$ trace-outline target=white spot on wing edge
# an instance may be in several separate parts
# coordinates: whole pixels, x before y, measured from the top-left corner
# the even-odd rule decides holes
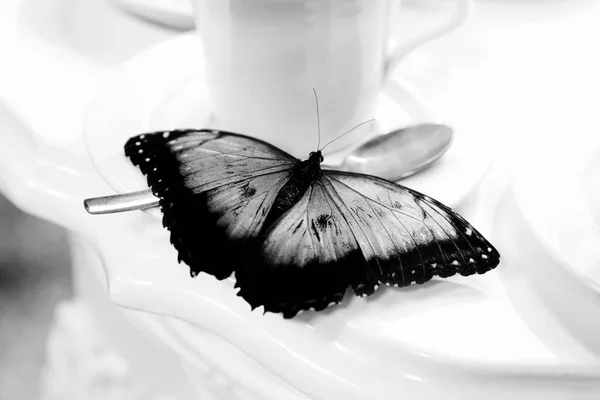
[[[471,236],[472,234],[472,230],[469,228],[467,228],[465,232],[465,233],[467,236]]]
[[[490,248],[489,246],[487,249],[488,252],[491,252],[492,250],[491,246]]]
[[[455,260],[450,264],[457,266],[459,265],[459,262],[456,260]]]
[[[164,132],[162,136],[165,138],[168,138],[170,134],[170,132]]]
[[[488,259],[488,256],[484,254],[482,254],[481,257],[483,259]]]

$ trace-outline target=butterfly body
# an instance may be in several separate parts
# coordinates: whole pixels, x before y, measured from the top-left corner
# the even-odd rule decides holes
[[[266,220],[264,226],[269,226],[286,211],[299,201],[301,197],[305,194],[312,182],[320,177],[322,173],[321,164],[323,157],[320,151],[311,153],[308,159],[297,163],[294,167],[292,171],[289,179],[279,192],[275,200],[269,215]]]
[[[381,285],[402,286],[427,282],[435,276],[446,278],[458,273],[465,276],[489,271],[498,265],[499,255],[490,243],[460,216],[430,197],[391,182],[371,176],[321,169],[323,155],[317,150],[302,162],[270,144],[243,135],[211,130],[183,130],[142,135],[130,139],[125,147],[126,154],[147,176],[149,185],[160,199],[164,224],[171,232],[171,241],[179,253],[179,259],[189,265],[192,277],[203,271],[221,279],[228,278],[234,271],[239,294],[253,307],[263,306],[266,311],[282,313],[287,319],[306,309],[320,310],[341,301],[348,287],[358,296],[369,296]]]

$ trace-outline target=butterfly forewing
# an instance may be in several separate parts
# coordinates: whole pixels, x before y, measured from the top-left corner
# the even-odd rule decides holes
[[[140,135],[129,140],[125,147],[126,154],[147,176],[149,185],[160,200],[163,216],[163,224],[171,231],[171,241],[179,252],[179,259],[189,264],[193,276],[204,270],[222,280],[231,275],[242,253],[241,248],[246,240],[256,235],[261,228],[279,190],[287,182],[289,171],[299,160],[273,146],[251,138],[226,132],[206,130],[181,130]]]
[[[297,160],[286,154],[276,149],[265,146],[256,146],[247,138],[220,134],[218,138],[202,141],[189,139],[189,135],[173,141],[172,146],[175,155],[181,165],[180,171],[184,180],[184,185],[195,193],[199,193],[228,184],[250,179],[260,175],[265,175],[289,169]]]
[[[261,174],[234,183],[230,183],[207,191],[203,197],[207,211],[215,220],[216,227],[221,228],[230,240],[242,240],[251,238],[258,235],[278,193],[284,185],[289,177],[289,171]]]

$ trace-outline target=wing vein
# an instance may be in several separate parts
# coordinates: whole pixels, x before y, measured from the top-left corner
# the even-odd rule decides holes
[[[329,177],[334,179],[341,184],[345,186],[359,195],[368,200],[370,200],[378,204],[387,209],[391,212],[394,217],[400,224],[404,229],[412,240],[415,246],[415,249],[419,255],[421,262],[421,264],[424,268],[424,263],[423,258],[418,245],[413,237],[406,227],[400,220],[394,212],[394,210],[378,201],[372,199],[365,196],[353,188],[346,184],[333,177]],[[398,213],[414,219],[417,221],[421,222],[419,219],[398,211]],[[388,194],[389,196],[389,191]]]
[[[194,186],[189,186],[188,189],[193,190],[199,187],[204,186],[210,184],[218,183],[220,181],[226,180],[231,178],[235,178],[242,177],[237,180],[232,181],[217,187],[220,187],[228,185],[232,185],[252,180],[258,177],[263,176],[270,175],[289,170],[290,169],[281,169],[283,170],[278,170],[260,174],[254,174],[250,176],[244,176],[240,175],[228,176],[210,181],[202,182],[201,184]]]
[[[333,179],[337,182],[346,187],[356,193],[360,196],[377,204],[387,209],[393,213],[396,212],[405,216],[413,219],[420,222],[421,220],[413,216],[392,208],[381,202],[365,196],[357,190],[348,185],[332,176],[328,176],[328,178]],[[388,195],[389,197],[389,192]]]
[[[452,243],[462,258],[466,264],[465,258],[460,249],[450,235],[446,231],[439,223],[436,219],[431,216],[429,212],[424,209],[421,205],[417,203],[417,204],[425,214],[429,216],[431,220],[433,220],[444,233]],[[446,219],[444,215],[437,211],[435,207],[430,206],[435,212],[447,221],[450,225],[454,226],[451,222]],[[446,259],[445,254],[442,250],[439,244],[436,239],[436,244],[437,244],[441,254],[446,264],[448,264]],[[457,231],[459,230],[455,227],[455,230]],[[430,228],[431,233],[433,233]],[[426,202],[426,204],[430,204]]]
[[[430,226],[426,222],[424,217],[422,222],[429,232],[432,238],[439,250],[441,256],[444,261],[444,265],[447,264],[445,255],[433,231]],[[440,228],[448,237],[455,247],[457,247],[453,240],[450,237],[442,227],[437,222],[419,203],[419,201],[413,202],[421,209],[423,213],[436,223]],[[422,263],[423,274],[426,275],[425,265]],[[461,251],[457,249],[459,251]]]
[[[400,268],[402,275],[403,277],[404,275],[404,271],[402,262],[401,257],[401,252],[398,248],[395,242],[391,236],[385,225],[381,220],[375,211],[371,203],[374,203],[372,202],[368,202],[367,200],[367,203],[372,210],[374,215],[381,224],[383,228],[388,236],[393,246],[396,251],[396,257],[399,263]],[[368,201],[369,199],[365,197]],[[404,244],[406,245],[405,241]]]
[[[236,164],[237,162],[243,160],[235,160],[234,162],[228,163],[223,164],[215,165],[201,169],[192,169],[191,172],[185,174],[181,174],[182,177],[186,177],[200,173],[206,173],[213,169],[219,169]],[[251,171],[251,173],[264,171],[270,169],[274,169],[284,167],[288,167],[288,164],[278,164],[262,168]],[[189,162],[187,161],[181,165],[189,164]],[[290,169],[293,166],[289,166]],[[244,173],[249,173],[248,171]],[[236,175],[242,175],[241,174]],[[231,177],[233,176],[228,176]]]
[[[367,242],[371,248],[373,254],[376,254],[375,250],[368,237],[365,233],[360,224],[355,217],[351,210],[349,210],[345,203],[344,203],[336,189],[330,181],[329,184],[336,195],[341,201],[340,204],[345,207],[349,215],[351,215],[357,225],[365,237]],[[351,231],[357,244],[357,246],[360,250],[364,260],[368,263],[368,261],[359,242],[354,233],[350,224],[345,217],[344,212],[340,209],[340,205],[332,198],[328,191],[325,192],[331,197],[332,201],[346,222],[350,231]],[[383,276],[383,271],[377,257],[374,257],[376,263],[380,271],[380,276]],[[328,180],[331,177],[326,176]]]
[[[419,259],[421,260],[421,265],[424,269],[424,261],[421,252],[417,243],[410,232],[398,217],[394,211],[397,211],[398,213],[414,219],[415,220],[421,222],[419,219],[402,212],[393,209],[384,204],[379,201],[376,201],[370,198],[365,196],[353,188],[343,182],[342,182],[337,179],[333,178],[341,184],[347,187],[351,190],[368,200],[380,205],[385,208],[389,210],[394,217],[403,228],[406,232],[414,244],[416,250],[419,255]]]
[[[446,220],[449,224],[453,226],[458,233],[469,246],[473,252],[475,254],[475,250],[470,242],[464,235],[462,231],[454,224],[450,221],[448,219],[445,215],[439,212],[435,207],[431,207],[436,213]],[[460,249],[452,239],[451,240],[457,249],[457,250],[465,262],[466,262],[465,258]],[[467,223],[463,220],[467,226],[471,225]],[[469,228],[474,230],[474,228]]]
[[[186,136],[182,136],[176,139],[169,140],[169,144],[172,144],[183,147],[173,151],[177,152],[201,146],[205,146],[209,143],[213,143],[216,145],[224,145],[232,147],[235,150],[244,150],[249,149],[248,143],[242,146],[225,137],[207,138],[201,139],[203,138],[194,137],[189,134]],[[278,152],[281,153],[282,158],[275,158],[278,159],[285,159],[283,156],[294,159],[293,157],[279,149],[275,148],[268,148],[269,151],[264,151],[259,147],[255,146],[251,148],[253,152],[268,155]],[[235,139],[248,140],[257,141],[249,137],[245,138],[241,138],[233,134],[227,134]],[[184,145],[191,144],[191,146],[184,147]],[[220,153],[224,155],[228,153]],[[218,151],[217,149],[212,151]]]
[[[310,192],[308,201],[306,209],[306,227],[307,227],[306,231],[308,232],[310,228],[309,218],[308,211],[309,213],[310,204],[312,199],[314,188],[311,184],[310,188],[311,192]],[[314,239],[314,235],[309,234],[309,238],[310,237],[313,250],[313,256],[317,255],[317,250],[315,246]]]
[[[236,157],[242,159],[270,160],[275,161],[279,161],[283,163],[294,163],[294,160],[287,160],[278,158],[262,157],[246,155],[239,154],[233,153],[229,153],[221,152],[216,150],[203,148],[190,147],[179,150],[175,150],[171,153],[175,154],[180,153],[190,149],[194,149],[196,154],[201,152],[197,150],[211,154],[210,156],[203,157],[199,156],[186,158],[186,162],[195,161],[199,159],[210,159],[222,156],[223,157]],[[241,160],[235,160],[236,162]]]

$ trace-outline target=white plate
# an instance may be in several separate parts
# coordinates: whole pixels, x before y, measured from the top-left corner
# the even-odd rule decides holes
[[[179,128],[211,128],[205,125],[209,114],[210,105],[203,76],[203,64],[200,39],[194,35],[185,35],[160,44],[137,56],[117,70],[101,87],[88,111],[85,127],[85,138],[90,156],[98,171],[110,186],[118,193],[148,189],[145,180],[137,169],[133,167],[123,154],[123,145],[129,137],[146,132]],[[473,129],[455,129],[454,141],[447,153],[437,162],[428,169],[401,182],[402,184],[429,195],[450,206],[456,206],[476,185],[484,175],[489,164],[489,147],[487,133]],[[437,120],[417,98],[400,84],[394,83],[388,87],[380,97],[380,105],[376,117],[382,127],[391,129],[418,122]],[[454,121],[444,121],[451,125]]]
[[[594,217],[600,215],[600,121],[597,117],[600,106],[600,98],[593,102],[570,107],[559,114],[550,117],[531,138],[535,146],[523,146],[537,151],[521,155],[514,178],[514,193],[518,204],[535,233],[551,254],[584,286],[600,295],[600,230],[594,221]]]

